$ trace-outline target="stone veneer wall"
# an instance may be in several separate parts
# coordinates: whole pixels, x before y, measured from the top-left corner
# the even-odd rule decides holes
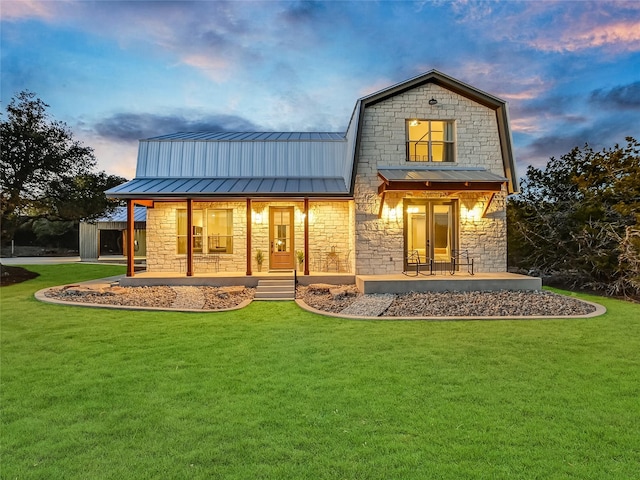
[[[321,202],[310,200],[309,205],[310,212],[309,231],[310,268],[313,272],[322,265],[323,256],[334,246],[339,255],[343,271],[347,254],[353,247],[353,231],[352,214],[354,210],[352,201]],[[174,272],[185,271],[185,254],[178,255],[176,238],[177,224],[176,209],[186,209],[186,202],[157,202],[154,207],[147,212],[147,272]],[[294,206],[294,251],[304,251],[304,231],[303,202],[269,202],[253,201],[251,210],[262,215],[261,223],[257,223],[254,216],[252,227],[252,271],[259,271],[254,257],[258,249],[263,251],[265,258],[262,269],[267,272],[269,265],[269,206]],[[238,202],[194,202],[194,209],[216,208],[221,209],[233,208],[233,220],[234,250],[232,254],[220,254],[219,272],[246,273],[246,201]],[[205,263],[194,263],[195,273],[211,273],[215,271],[214,265]],[[349,271],[353,271],[353,254],[351,254]]]
[[[377,190],[380,181],[377,175],[378,168],[397,166],[408,168],[419,168],[426,165],[439,166],[480,167],[504,177],[504,172],[495,112],[462,96],[430,83],[366,108],[364,114],[355,188],[355,212],[356,274],[390,274],[402,272],[404,263],[403,197],[409,195],[405,192],[387,192],[383,218],[377,218],[381,200]],[[450,198],[459,198],[460,222],[458,232],[458,247],[468,250],[475,259],[477,270],[483,272],[506,272],[506,192],[497,193],[485,218],[480,218],[489,194],[468,192]],[[456,120],[456,163],[406,162],[406,120],[412,118],[435,120]],[[414,192],[413,196],[436,199],[446,197],[442,192]],[[439,102],[432,107],[427,101],[433,97]],[[470,209],[475,213],[473,220],[467,213]],[[390,218],[389,209],[394,210]]]
[[[147,272],[186,272],[186,255],[177,253],[177,220],[176,209],[186,209],[186,202],[156,202],[153,208],[147,210]],[[232,254],[219,254],[219,272],[233,272],[246,271],[246,245],[244,241],[246,237],[246,202],[194,202],[193,209],[233,209],[233,229],[234,241]],[[194,263],[194,273],[205,273],[214,270],[214,265],[205,263]]]

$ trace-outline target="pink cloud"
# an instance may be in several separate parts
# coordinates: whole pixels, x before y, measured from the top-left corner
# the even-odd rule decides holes
[[[45,2],[34,0],[22,0],[18,1],[3,1],[1,13],[2,18],[8,20],[19,20],[31,18],[39,18],[47,20],[51,20],[55,15],[55,2]]]
[[[572,52],[592,48],[607,47],[617,51],[632,51],[640,49],[640,21],[622,21],[618,22],[594,26],[584,30],[568,31],[563,34],[560,39],[546,38],[538,38],[531,42],[533,46],[543,51],[560,52],[567,51]]]

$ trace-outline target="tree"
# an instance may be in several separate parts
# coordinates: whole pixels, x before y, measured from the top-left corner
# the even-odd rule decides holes
[[[7,119],[0,122],[1,155],[0,164],[0,209],[2,225],[2,243],[12,239],[21,217],[28,216],[33,219],[42,217],[54,220],[77,220],[86,216],[90,218],[100,215],[116,204],[105,199],[104,190],[123,182],[123,178],[93,172],[96,162],[92,149],[75,140],[70,130],[65,123],[52,120],[46,112],[48,106],[32,92],[22,90],[7,106]]]
[[[515,265],[543,273],[559,272],[573,285],[607,290],[612,293],[640,292],[640,266],[637,262],[640,257],[640,144],[629,136],[626,147],[617,146],[597,152],[586,145],[583,149],[577,148],[557,159],[552,157],[544,169],[529,167],[525,178],[521,183],[521,194],[511,199],[508,204],[510,262]]]

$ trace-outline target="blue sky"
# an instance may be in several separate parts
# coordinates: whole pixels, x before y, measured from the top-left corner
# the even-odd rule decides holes
[[[393,1],[258,2],[116,1],[2,1],[0,5],[1,31],[1,99],[3,107],[22,89],[31,90],[50,106],[50,115],[68,124],[76,137],[95,150],[100,169],[129,178],[134,176],[138,139],[177,131],[200,130],[259,131],[344,131],[357,98],[434,68],[508,101],[519,174],[523,175],[528,164],[539,165],[587,142],[596,149],[625,143],[626,135],[640,139],[640,2],[596,1]]]

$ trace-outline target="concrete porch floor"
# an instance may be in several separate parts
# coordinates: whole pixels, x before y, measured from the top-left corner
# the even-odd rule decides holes
[[[386,293],[391,293],[395,294],[413,292],[475,291],[526,290],[541,290],[543,281],[539,278],[505,272],[503,273],[477,273],[473,275],[466,273],[455,273],[455,274],[407,276],[402,274],[388,275],[356,275],[356,285],[360,292],[365,294]]]
[[[134,277],[122,277],[119,282],[121,286],[233,286],[243,285],[249,287],[256,287],[259,280],[269,280],[290,279],[294,276],[294,271],[274,271],[270,272],[254,272],[251,277],[243,273],[230,273],[226,272],[214,273],[195,273],[192,277],[187,277],[184,272],[144,272],[136,273]],[[321,272],[304,275],[298,272],[297,277],[299,284],[308,285],[313,283],[344,284],[355,284],[355,275],[347,273],[333,273]]]
[[[385,275],[357,275],[346,273],[333,273],[321,272],[303,275],[298,272],[297,277],[299,284],[325,283],[338,285],[355,283],[360,292],[367,294],[383,293],[432,292],[455,291],[541,290],[542,282],[540,278],[510,273],[477,273],[472,276],[467,273],[409,276],[401,274]],[[292,279],[294,271],[279,271],[277,272],[257,272],[250,276],[240,273],[203,273],[188,277],[184,273],[176,272],[155,273],[143,272],[136,273],[134,277],[120,277],[120,286],[231,286],[242,285],[255,288],[260,280]]]

